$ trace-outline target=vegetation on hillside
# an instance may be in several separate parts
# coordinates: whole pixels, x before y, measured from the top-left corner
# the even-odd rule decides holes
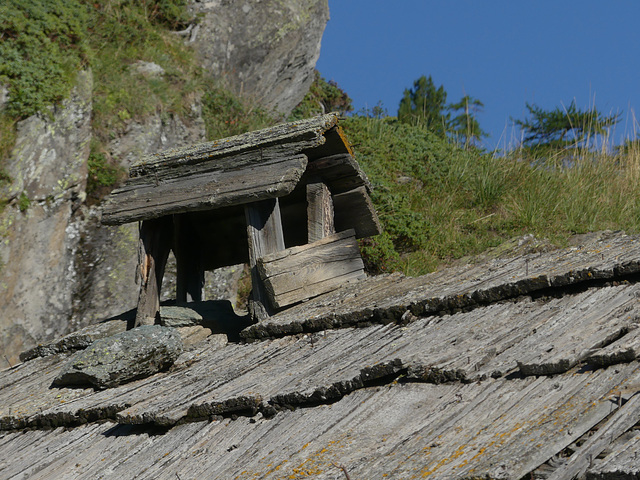
[[[634,148],[621,156],[584,150],[572,165],[550,159],[540,163],[523,160],[517,151],[503,157],[466,151],[447,141],[422,126],[405,124],[392,117],[378,119],[360,115],[345,119],[348,138],[354,143],[358,160],[374,185],[373,200],[385,229],[383,234],[363,242],[363,248],[370,271],[402,271],[410,275],[424,274],[454,259],[479,253],[516,236],[531,234],[562,246],[572,234],[607,229],[623,229],[633,233],[640,230],[640,150]]]

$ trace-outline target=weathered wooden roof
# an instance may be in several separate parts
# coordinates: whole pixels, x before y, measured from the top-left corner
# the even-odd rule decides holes
[[[318,160],[311,169],[314,174],[326,177],[334,195],[364,185],[368,186],[368,180],[353,158],[351,149],[338,125],[338,115],[332,113],[189,147],[169,150],[144,157],[130,168],[130,177],[123,186],[114,190],[103,205],[102,222],[106,224],[119,224],[149,219],[171,214],[223,208],[261,200],[289,195],[300,181],[310,162]]]
[[[589,478],[631,478],[640,474],[637,452],[639,437],[633,428],[640,420],[640,303],[640,245],[637,238],[616,233],[579,247],[442,271],[415,279],[394,275],[370,278],[301,304],[243,331],[244,337],[261,339],[250,343],[226,342],[224,335],[212,335],[183,354],[169,371],[108,390],[49,388],[68,355],[63,349],[87,343],[93,338],[125,327],[118,319],[34,352],[42,355],[0,373],[0,452],[0,478],[345,478],[341,465],[352,479],[387,478],[571,478],[589,473]]]

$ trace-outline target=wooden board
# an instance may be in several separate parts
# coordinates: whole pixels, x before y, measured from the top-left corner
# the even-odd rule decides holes
[[[548,477],[548,480],[572,480],[580,477],[584,475],[589,467],[593,464],[593,460],[625,432],[635,425],[640,419],[640,395],[634,394],[630,400],[629,400],[621,407],[597,430],[566,462],[566,463],[556,470]]]
[[[182,354],[170,371],[107,390],[49,388],[67,358],[65,353],[54,353],[0,371],[0,428],[10,431],[0,432],[0,478],[97,478],[106,470],[116,478],[305,478],[332,479],[344,474],[334,465],[344,465],[351,478],[529,478],[534,470],[572,445],[577,465],[582,451],[574,447],[580,438],[593,438],[583,445],[593,478],[620,478],[624,474],[637,476],[637,438],[614,438],[637,420],[640,362],[627,355],[613,367],[586,363],[599,352],[635,344],[635,325],[640,317],[638,271],[639,239],[619,234],[596,243],[532,257],[526,258],[463,268],[416,279],[389,276],[362,282],[310,301],[314,308],[291,307],[299,316],[288,324],[290,336],[250,343],[227,343],[211,337]],[[579,360],[573,368],[522,377],[517,367],[518,358],[545,365],[561,361],[556,349]],[[543,275],[547,286],[544,295],[533,295]],[[371,325],[372,318],[381,323],[386,319],[398,319],[401,324]],[[593,459],[603,439],[610,446]],[[423,310],[401,309],[412,302]],[[357,319],[370,325],[356,329]],[[316,327],[317,333],[302,333],[307,328]],[[332,316],[343,324],[326,322]],[[343,308],[354,308],[352,318]]]
[[[319,177],[327,184],[334,195],[348,191],[360,186],[371,188],[369,181],[365,174],[361,169],[355,159],[351,154],[337,154],[326,157],[322,157],[309,162],[308,169],[309,175]]]
[[[595,458],[592,465],[588,470],[588,480],[609,480],[632,479],[640,478],[640,430],[636,429],[628,433],[626,439],[620,439],[614,444],[614,448],[602,459]]]
[[[325,143],[304,152],[310,160],[314,160],[320,158],[340,154],[348,154],[353,156],[354,153],[343,129],[338,125],[337,125],[326,131],[324,135],[326,139]]]
[[[258,271],[258,261],[262,256],[284,250],[285,246],[279,203],[277,198],[245,205],[245,210],[249,251],[249,265],[251,270],[252,290],[249,308],[251,317],[256,321],[264,320],[270,315],[271,309],[268,302],[264,284]]]
[[[165,217],[143,221],[140,228],[138,256],[139,262],[137,275],[140,287],[136,313],[135,326],[154,324],[159,309],[162,284],[166,263],[173,244],[173,217]]]
[[[346,192],[340,193],[333,196],[335,215],[336,230],[341,231],[352,227],[356,233],[356,238],[365,238],[377,235],[383,231],[379,221],[377,214],[365,186],[360,186]]]
[[[332,234],[335,233],[334,218],[334,207],[330,192],[326,184],[318,179],[306,184],[307,210],[307,243],[312,243]]]
[[[291,154],[299,153],[304,149],[312,149],[324,144],[326,140],[324,133],[336,125],[339,117],[334,112],[298,121],[286,123],[188,147],[172,149],[146,156],[132,166],[130,170],[130,177],[153,176],[157,175],[163,176],[166,172],[189,165],[196,165],[200,163],[214,163],[230,157],[242,165],[248,166],[256,156],[251,151],[264,152],[271,151],[274,157],[286,157]]]
[[[275,308],[281,308],[313,297],[332,290],[347,282],[365,278],[364,268],[353,229],[326,237],[321,240],[303,246],[295,247],[274,254],[262,256],[258,261],[258,270],[272,304]]]
[[[499,379],[481,383],[437,385],[414,383],[363,388],[331,404],[297,409],[285,409],[272,418],[240,416],[235,420],[212,417],[211,421],[189,422],[164,430],[132,425],[119,425],[112,420],[73,428],[12,432],[0,436],[0,448],[8,461],[0,462],[0,475],[4,478],[97,478],[106,471],[118,478],[230,478],[247,479],[314,478],[325,480],[344,477],[338,465],[344,465],[352,479],[382,478],[523,478],[537,466],[561,450],[616,408],[599,399],[605,391],[638,366],[630,365],[616,374],[607,370],[554,378]]]
[[[286,195],[294,189],[305,170],[307,159],[301,154],[283,156],[271,149],[246,152],[246,158],[227,157],[206,163],[180,165],[176,168],[129,179],[123,187],[114,190],[103,205],[102,216],[102,224],[118,224],[153,218],[190,211],[207,210],[243,204]]]

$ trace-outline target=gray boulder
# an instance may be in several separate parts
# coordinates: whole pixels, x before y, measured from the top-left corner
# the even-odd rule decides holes
[[[54,381],[54,386],[92,386],[99,389],[111,388],[135,379],[144,378],[171,366],[182,352],[183,347],[180,335],[173,329],[155,325],[138,328],[120,333],[110,337],[98,340],[85,350],[79,352],[72,356]]]
[[[224,0],[204,1],[192,0],[189,5],[190,10],[197,22],[189,32],[188,43],[194,47],[204,68],[236,92],[250,97],[266,107],[287,114],[302,100],[313,80],[315,65],[320,53],[321,38],[329,16],[328,0],[288,0],[253,2],[240,2]]]

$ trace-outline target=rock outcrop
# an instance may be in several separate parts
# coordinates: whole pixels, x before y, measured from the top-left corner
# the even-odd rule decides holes
[[[216,77],[224,80],[235,92],[249,95],[266,107],[287,114],[302,100],[313,80],[315,65],[320,53],[320,44],[325,25],[329,18],[328,0],[292,0],[253,2],[247,1],[242,2],[225,0],[201,1],[194,0],[189,7],[191,12],[200,19],[190,32],[189,41],[199,53],[202,65]]]
[[[92,90],[92,77],[90,72],[81,72],[70,97],[45,115],[32,116],[19,123],[17,141],[5,167],[13,182],[0,194],[9,201],[0,218],[0,257],[2,264],[2,279],[0,283],[0,303],[3,313],[0,318],[1,350],[13,362],[20,351],[38,342],[71,331],[72,303],[75,274],[74,262],[80,239],[80,228],[76,213],[81,208],[84,197],[91,132]]]

